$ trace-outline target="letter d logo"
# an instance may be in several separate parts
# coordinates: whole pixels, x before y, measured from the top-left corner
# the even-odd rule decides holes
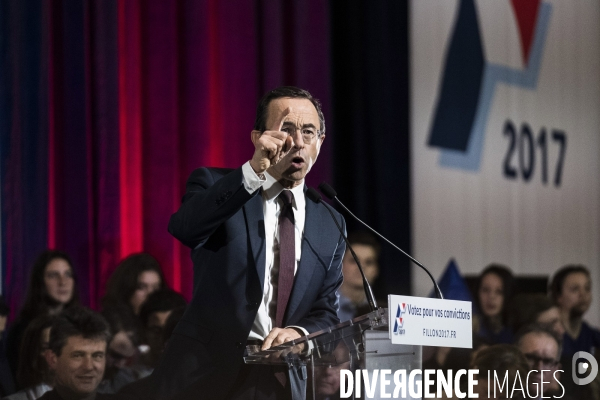
[[[588,384],[593,381],[598,373],[598,364],[595,358],[591,354],[581,351],[574,354],[572,360],[572,375],[574,383],[578,385],[584,385]],[[591,365],[591,370],[589,375],[585,378],[580,378],[576,375],[583,375],[587,370]],[[577,360],[581,358],[588,360],[586,363],[581,363],[577,366]]]

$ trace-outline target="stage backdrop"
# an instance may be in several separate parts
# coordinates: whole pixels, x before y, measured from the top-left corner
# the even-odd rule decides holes
[[[587,316],[594,324],[600,323],[600,218],[600,46],[600,3],[584,1],[461,0],[457,1],[417,0],[410,4],[411,81],[413,245],[415,255],[438,276],[452,257],[463,273],[477,273],[490,262],[506,263],[516,274],[549,275],[566,263],[580,263],[589,267],[593,274],[594,302]],[[426,295],[431,291],[431,283],[421,274],[413,273],[413,286],[415,294]]]
[[[274,0],[235,1],[94,0],[9,0],[0,2],[0,162],[3,292],[15,312],[19,307],[25,290],[30,269],[37,254],[48,247],[64,250],[73,257],[84,303],[96,307],[106,281],[120,259],[132,252],[147,251],[156,256],[164,268],[169,284],[189,296],[192,289],[192,271],[189,252],[167,233],[168,218],[179,206],[187,176],[198,166],[238,167],[252,156],[253,147],[250,140],[258,98],[268,90],[285,83],[304,87],[323,101],[326,118],[330,116],[329,74],[328,5],[320,0],[285,2]],[[309,178],[313,185],[329,178],[332,124],[328,124],[327,137],[318,163]]]

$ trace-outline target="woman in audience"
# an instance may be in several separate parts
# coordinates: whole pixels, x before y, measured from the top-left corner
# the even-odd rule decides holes
[[[476,329],[476,335],[486,342],[491,344],[506,343],[512,343],[513,339],[513,335],[511,331],[507,326],[507,317],[506,319],[508,301],[512,292],[513,280],[513,276],[509,269],[503,265],[491,264],[483,270],[480,276],[477,287],[476,302],[480,312]]]
[[[102,301],[103,309],[107,309],[115,306],[128,306],[135,315],[139,315],[142,306],[149,294],[156,290],[166,287],[163,273],[158,262],[154,257],[147,253],[137,253],[129,256],[122,260],[113,273],[107,283],[107,288],[106,295]]]
[[[6,398],[6,400],[34,400],[40,397],[46,392],[52,389],[54,378],[52,373],[47,364],[45,357],[45,353],[48,349],[50,333],[50,329],[55,317],[48,315],[41,315],[33,320],[26,329],[23,338],[21,349],[17,375],[17,381],[22,390]]]
[[[510,313],[510,324],[512,331],[516,334],[524,327],[533,323],[545,326],[552,330],[562,338],[565,331],[563,323],[561,319],[561,314],[559,309],[548,296],[539,293],[516,294],[511,302]]]
[[[56,315],[66,308],[79,304],[79,301],[76,278],[70,257],[64,252],[53,250],[47,250],[40,254],[34,263],[24,304],[18,317],[9,332],[7,340],[8,348],[8,358],[14,373],[16,373],[21,345],[21,338],[29,323],[38,316]]]
[[[592,300],[591,293],[591,281],[590,274],[587,268],[581,265],[567,265],[558,270],[551,281],[550,288],[550,294],[552,299],[559,308],[561,316],[566,332],[563,338],[563,357],[570,357],[578,351],[585,351],[593,354],[594,351],[600,349],[600,331],[591,327],[583,320],[583,316],[589,308]]]

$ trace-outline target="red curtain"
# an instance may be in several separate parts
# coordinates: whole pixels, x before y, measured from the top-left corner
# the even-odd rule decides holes
[[[328,4],[319,0],[285,1],[172,1],[160,0],[34,1],[12,0],[4,3],[0,23],[1,33],[6,39],[1,49],[10,62],[1,64],[5,89],[0,110],[9,127],[2,151],[2,212],[4,292],[15,309],[24,295],[28,271],[37,253],[47,247],[65,250],[74,258],[83,300],[96,308],[107,280],[121,258],[133,252],[148,251],[162,263],[169,285],[190,297],[193,279],[189,252],[167,233],[168,218],[178,208],[188,173],[200,166],[238,167],[252,156],[250,137],[257,101],[265,91],[282,84],[303,86],[323,101],[326,118],[330,109],[328,23]],[[316,169],[311,172],[309,185],[329,178],[330,152],[326,141]],[[37,23],[39,27],[25,34],[29,23]],[[27,118],[38,121],[32,127]]]

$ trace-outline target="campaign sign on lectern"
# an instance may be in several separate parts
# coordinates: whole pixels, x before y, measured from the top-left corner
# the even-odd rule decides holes
[[[389,333],[392,344],[419,345],[464,348],[472,348],[472,302],[396,295],[388,295]]]

